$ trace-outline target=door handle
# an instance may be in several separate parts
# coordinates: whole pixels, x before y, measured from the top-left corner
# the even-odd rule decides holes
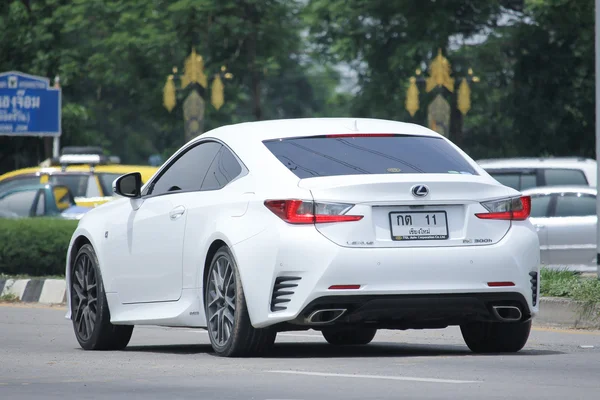
[[[537,231],[541,230],[545,228],[545,225],[536,224],[535,227]]]
[[[169,216],[171,220],[176,220],[182,216],[185,212],[185,207],[181,206],[178,206],[169,212]]]

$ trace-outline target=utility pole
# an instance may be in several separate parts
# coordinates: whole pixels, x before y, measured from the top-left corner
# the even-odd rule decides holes
[[[595,24],[596,30],[596,188],[598,188],[598,178],[600,175],[600,25],[600,0],[596,0],[596,20]],[[596,196],[596,213],[597,217],[596,224],[596,273],[600,280],[600,200],[600,196]]]

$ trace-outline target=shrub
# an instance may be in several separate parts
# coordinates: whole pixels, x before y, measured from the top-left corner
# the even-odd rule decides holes
[[[64,220],[56,218],[31,218],[29,219],[0,219],[0,274],[41,276],[56,275],[64,276],[67,251],[69,242],[73,233],[77,226],[78,220]]]

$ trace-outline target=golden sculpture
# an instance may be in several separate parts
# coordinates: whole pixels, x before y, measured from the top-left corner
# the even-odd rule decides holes
[[[175,106],[176,104],[176,88],[174,82],[174,76],[170,74],[163,89],[163,104],[170,113]]]
[[[224,87],[221,79],[219,75],[217,74],[213,82],[211,89],[211,102],[214,107],[218,110],[221,108],[224,103]]]
[[[448,102],[444,99],[442,95],[438,94],[428,107],[428,122],[429,128],[433,130],[446,137],[449,136],[451,108]]]
[[[430,75],[426,80],[426,91],[429,92],[435,88],[435,87],[442,86],[446,87],[450,92],[454,92],[454,79],[450,77],[451,71],[451,67],[448,59],[443,56],[441,49],[438,49],[438,54],[434,60],[430,63],[429,70]]]
[[[181,79],[182,88],[186,88],[189,84],[193,83],[197,83],[204,88],[207,88],[207,78],[204,72],[204,64],[202,56],[197,54],[194,48],[192,48],[192,52],[188,57],[185,62],[184,73]]]
[[[405,106],[412,117],[418,111],[419,107],[419,92],[418,88],[416,84],[416,78],[411,76],[410,80],[410,84],[407,93],[406,102]]]
[[[458,90],[457,107],[462,114],[465,115],[467,114],[471,107],[470,92],[470,88],[465,78],[463,78]]]
[[[198,55],[193,47],[191,53],[186,59],[185,64],[184,72],[180,77],[182,90],[193,84],[201,85],[205,90],[208,86],[208,79],[204,71],[204,62],[202,56]],[[224,87],[222,77],[227,80],[233,79],[233,74],[227,71],[226,66],[221,66],[219,73],[216,74],[211,86],[211,104],[218,110],[224,105]],[[168,76],[167,80],[163,89],[163,106],[170,112],[173,110],[177,102],[176,96],[177,88],[175,84],[175,78],[177,76],[177,68],[173,67],[173,74]],[[194,88],[192,91],[196,91]]]
[[[419,94],[418,83],[425,82],[426,92],[430,92],[437,88],[446,88],[451,93],[455,93],[455,79],[451,77],[451,65],[447,58],[443,56],[441,49],[438,49],[438,54],[429,65],[429,77],[421,77],[421,69],[416,70],[417,77],[410,77],[405,102],[405,108],[413,118],[420,107],[419,100]],[[445,136],[449,134],[451,110],[449,103],[443,96],[444,89],[442,89],[428,106],[427,111],[427,126]],[[469,68],[467,77],[461,79],[457,94],[457,109],[465,116],[471,108],[471,90],[469,84],[471,82],[480,82],[479,77],[473,75],[473,70]]]

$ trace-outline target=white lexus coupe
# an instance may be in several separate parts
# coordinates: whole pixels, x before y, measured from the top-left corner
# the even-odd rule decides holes
[[[69,245],[66,268],[69,307],[66,317],[72,321],[75,335],[82,349],[122,349],[128,345],[135,325],[207,328],[213,350],[220,356],[262,355],[273,346],[278,331],[317,329],[332,345],[365,345],[373,339],[378,329],[429,329],[459,326],[467,346],[474,352],[518,352],[526,343],[538,308],[540,252],[537,233],[529,221],[530,198],[500,184],[448,139],[420,125],[373,119],[311,118],[243,123],[213,129],[182,146],[143,187],[138,172],[116,178],[113,189],[121,197],[90,211],[81,219]]]

